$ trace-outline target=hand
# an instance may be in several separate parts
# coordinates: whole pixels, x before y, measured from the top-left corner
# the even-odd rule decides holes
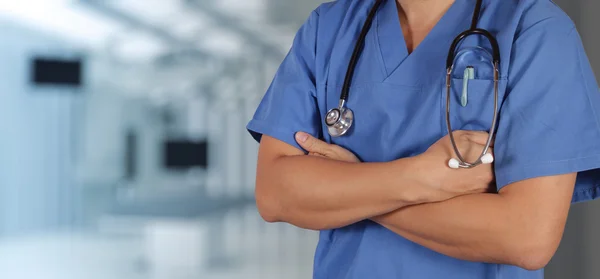
[[[422,177],[424,184],[434,191],[428,197],[434,201],[441,201],[465,194],[485,193],[494,188],[492,184],[495,180],[492,164],[480,165],[470,169],[452,169],[448,167],[448,161],[456,156],[448,135],[433,144],[425,153],[418,156],[418,171],[424,173],[419,177]],[[487,141],[488,133],[484,132],[470,131],[456,131],[453,133],[458,148],[466,161],[471,162],[476,160],[480,155]],[[493,153],[493,144],[487,153]]]
[[[309,155],[313,156],[322,157],[334,160],[355,163],[359,163],[360,161],[353,153],[337,145],[329,144],[310,135],[301,131],[296,134],[296,140],[299,145],[307,151]]]
[[[481,165],[471,169],[452,169],[448,167],[448,161],[455,156],[449,137],[445,136],[433,145],[424,153],[416,157],[416,164],[413,169],[421,173],[418,175],[426,188],[424,198],[428,202],[437,202],[453,198],[462,195],[488,192],[493,189],[494,175],[491,164]],[[347,162],[361,162],[353,153],[339,146],[322,141],[305,133],[300,132],[296,134],[297,143],[307,151],[309,155]],[[454,134],[457,145],[463,156],[469,162],[475,161],[479,156],[486,142],[488,133],[484,132],[468,131],[455,131]],[[493,154],[493,144],[487,152]]]

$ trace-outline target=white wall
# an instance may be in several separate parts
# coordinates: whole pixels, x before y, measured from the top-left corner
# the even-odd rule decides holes
[[[74,142],[73,129],[74,110],[81,98],[76,92],[55,88],[36,88],[29,84],[29,60],[32,54],[71,54],[72,50],[65,49],[65,44],[59,40],[0,20],[0,85],[0,232],[9,233],[23,232],[55,227],[69,222],[71,217],[68,213],[73,211],[72,206],[73,183],[70,179]]]

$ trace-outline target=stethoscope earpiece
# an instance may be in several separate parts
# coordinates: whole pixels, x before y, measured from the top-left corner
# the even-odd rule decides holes
[[[495,131],[498,115],[498,90],[500,55],[500,50],[496,39],[489,31],[477,28],[483,0],[477,0],[470,29],[463,32],[453,41],[447,58],[446,95],[446,119],[448,132],[450,136],[450,140],[454,149],[457,159],[453,158],[448,162],[448,166],[453,169],[464,168],[471,168],[481,164],[491,164],[494,160],[492,154],[488,153]],[[494,72],[494,111],[492,125],[489,131],[488,139],[480,157],[475,163],[469,163],[464,160],[459,150],[452,134],[452,130],[450,121],[451,85],[453,67],[456,56],[456,49],[465,38],[472,35],[478,35],[487,38],[492,47]],[[340,96],[340,101],[338,107],[329,110],[325,116],[325,122],[327,126],[329,135],[333,137],[339,137],[345,135],[349,131],[353,124],[354,116],[352,110],[346,107],[350,91],[351,81],[355,71],[361,51],[365,43],[367,34],[373,22],[378,9],[385,0],[376,0],[367,17],[367,19],[361,31],[350,60]],[[465,90],[462,105],[466,105],[467,92]],[[470,71],[468,76],[472,76]]]
[[[472,164],[468,164],[464,162],[460,162],[458,159],[454,158],[450,159],[448,163],[448,166],[452,169],[467,168],[471,168],[481,164],[491,164],[494,162],[494,158],[492,154],[488,153],[487,153],[481,157],[478,163]]]
[[[453,158],[449,160],[448,165],[451,169],[459,169],[460,167],[460,163],[457,159]]]
[[[488,153],[486,154],[485,155],[481,157],[481,160],[482,164],[490,164],[494,162],[494,158],[492,154]]]

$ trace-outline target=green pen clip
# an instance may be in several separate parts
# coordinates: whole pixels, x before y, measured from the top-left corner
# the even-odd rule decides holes
[[[461,104],[464,108],[467,105],[468,101],[468,84],[469,80],[474,79],[475,74],[475,70],[473,66],[469,66],[465,69],[464,73],[463,84],[463,88],[461,97],[460,102],[461,100]]]

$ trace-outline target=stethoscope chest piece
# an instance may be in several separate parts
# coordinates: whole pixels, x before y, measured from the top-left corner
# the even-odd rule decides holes
[[[461,33],[453,41],[449,51],[446,63],[446,118],[448,133],[457,158],[452,159],[448,162],[448,166],[453,169],[464,168],[471,168],[481,164],[491,164],[494,160],[492,154],[488,152],[495,134],[495,130],[498,117],[498,90],[500,55],[500,50],[496,39],[489,31],[477,28],[483,0],[477,0],[471,24],[471,28]],[[468,52],[459,52],[457,57],[456,51],[462,41],[466,38],[473,35],[482,36],[488,40],[492,47],[492,60],[494,79],[494,110],[492,123],[486,144],[480,156],[475,162],[471,163],[465,161],[460,152],[453,136],[453,132],[450,121],[451,90],[452,76],[455,59],[464,57],[460,54]],[[353,111],[346,107],[350,91],[351,81],[355,71],[360,54],[365,43],[367,34],[373,22],[378,9],[385,0],[376,0],[361,31],[349,62],[340,96],[338,107],[329,110],[325,116],[325,122],[330,136],[335,137],[339,137],[348,133],[352,126],[354,119]],[[464,91],[461,100],[461,105],[466,107],[468,100],[468,81],[464,85]],[[463,72],[465,81],[475,78],[474,68],[469,68]],[[484,57],[483,56],[463,56],[466,57]],[[476,48],[473,50],[485,50],[482,48]],[[473,53],[486,53],[481,51],[477,51]],[[476,59],[477,61],[486,59]]]
[[[354,115],[352,110],[342,105],[338,108],[331,109],[327,113],[325,121],[328,129],[328,133],[333,137],[337,137],[345,135],[350,129],[353,123]]]

